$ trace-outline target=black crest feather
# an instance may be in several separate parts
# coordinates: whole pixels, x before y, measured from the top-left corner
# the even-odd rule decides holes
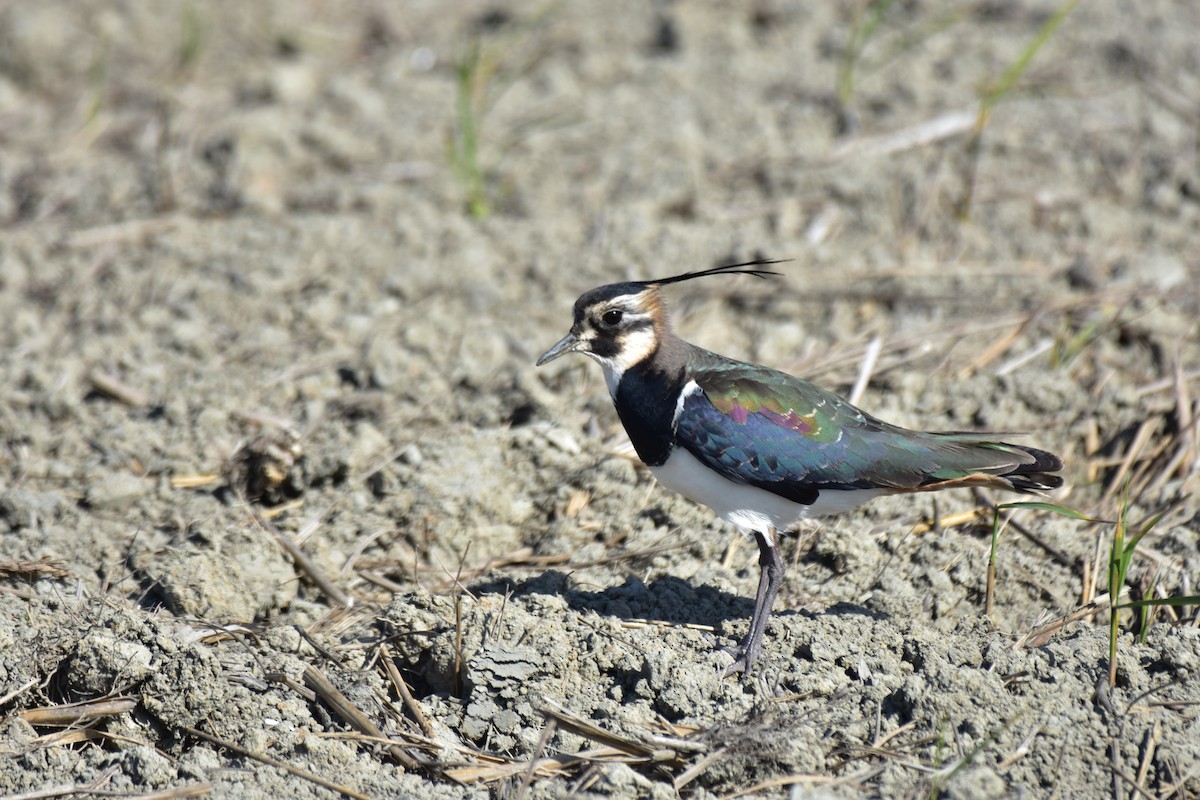
[[[658,286],[690,280],[697,278],[720,274],[726,275],[737,274],[745,274],[765,279],[769,276],[779,275],[780,273],[768,270],[750,268],[774,264],[783,263],[788,259],[775,260],[765,259],[758,259],[750,261],[733,264],[724,265],[700,271],[689,272],[666,278],[638,281],[634,283],[646,286]]]

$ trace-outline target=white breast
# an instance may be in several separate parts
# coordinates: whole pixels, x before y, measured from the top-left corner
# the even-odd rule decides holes
[[[731,481],[706,466],[684,448],[677,446],[663,465],[650,468],[657,480],[665,487],[712,509],[719,517],[735,526],[743,533],[755,531],[766,533],[772,528],[783,530],[791,528],[803,519],[848,511],[882,494],[882,490],[823,490],[814,504],[806,505],[794,502],[765,490]]]

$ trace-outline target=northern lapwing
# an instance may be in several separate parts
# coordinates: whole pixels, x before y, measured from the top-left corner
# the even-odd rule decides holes
[[[659,287],[706,276],[740,274],[762,277],[778,274],[758,267],[778,262],[757,260],[652,280],[617,283],[592,289],[577,298],[571,331],[537,359],[538,367],[568,353],[581,352],[600,364],[618,415],[638,455],[662,485],[708,507],[758,543],[761,573],[748,634],[730,651],[735,659],[724,674],[749,673],[762,649],[767,622],[786,569],[776,534],[807,518],[847,511],[879,496],[977,485],[1032,494],[1061,486],[1061,458],[1042,450],[995,440],[986,434],[917,432],[884,423],[823,388],[774,369],[727,358],[688,343],[674,335]]]

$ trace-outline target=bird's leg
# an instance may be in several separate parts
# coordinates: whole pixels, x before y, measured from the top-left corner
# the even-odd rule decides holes
[[[784,577],[786,566],[776,540],[775,529],[770,529],[766,534],[755,530],[754,535],[759,548],[760,579],[749,631],[733,650],[734,662],[724,671],[724,677],[739,673],[748,675],[762,648],[762,644],[771,610]]]

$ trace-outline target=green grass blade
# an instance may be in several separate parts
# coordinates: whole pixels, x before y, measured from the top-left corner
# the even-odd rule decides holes
[[[1156,526],[1166,514],[1168,512],[1164,511],[1153,516],[1139,528],[1138,532],[1129,540],[1125,547],[1128,557],[1131,559],[1133,552],[1140,540]]]
[[[1047,511],[1073,519],[1095,523],[1107,522],[1101,519],[1089,517],[1076,509],[1058,504],[1038,501],[1019,501],[997,505],[997,510],[1022,509],[1029,509]]]
[[[1002,74],[1000,78],[984,95],[981,105],[981,117],[990,113],[991,109],[1007,95],[1027,70],[1032,60],[1071,12],[1077,4],[1078,0],[1070,0],[1065,3],[1051,16],[1025,48],[1020,55]]]
[[[859,57],[876,31],[894,0],[871,0],[868,6],[861,14],[842,53],[839,65],[837,85],[838,98],[843,106],[848,106],[854,94],[854,78],[855,68]]]
[[[985,614],[990,617],[994,608],[994,592],[998,547],[1002,524],[1001,512],[1022,509],[1046,511],[1077,520],[1091,523],[1104,522],[1101,520],[1089,517],[1076,509],[1058,504],[1042,501],[1017,501],[993,506],[993,524],[990,551],[986,577],[985,604]]]

